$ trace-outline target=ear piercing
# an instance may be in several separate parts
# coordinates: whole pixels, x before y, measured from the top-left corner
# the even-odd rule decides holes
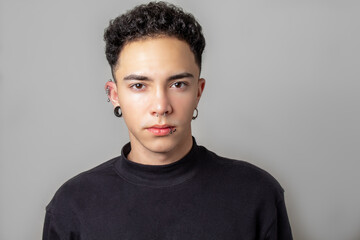
[[[197,108],[193,109],[196,111],[195,117],[193,114],[192,120],[195,120],[198,116],[198,109]]]
[[[116,106],[114,109],[114,112],[115,116],[120,118],[121,116],[122,118],[122,112],[120,106]],[[119,111],[120,109],[120,113]]]
[[[108,96],[107,101],[108,102],[110,102],[109,95],[110,91],[109,86],[107,86],[105,92],[106,90],[106,95]]]
[[[109,96],[110,92],[110,89],[108,85],[105,90],[106,94],[108,98],[107,97],[107,102],[110,102]],[[108,82],[112,82],[112,79],[109,79]]]

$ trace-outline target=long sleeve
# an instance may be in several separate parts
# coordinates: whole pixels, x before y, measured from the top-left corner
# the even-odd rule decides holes
[[[287,215],[284,200],[284,191],[278,182],[267,172],[246,162],[232,159],[223,158],[202,147],[194,145],[191,151],[181,159],[174,163],[165,165],[144,165],[129,161],[126,157],[132,147],[128,143],[124,148],[122,155],[74,177],[61,186],[47,207],[43,236],[43,240],[87,240],[91,239],[110,240],[128,239],[145,240],[152,239],[165,240],[170,239],[175,240],[194,239],[198,240],[221,239],[292,240],[290,224]]]
[[[67,216],[60,214],[61,215],[56,215],[49,211],[47,211],[45,217],[45,219],[43,231],[43,240],[80,240],[80,235],[78,229],[78,224],[75,218],[71,216]]]
[[[291,229],[285,204],[284,200],[282,200],[278,202],[277,207],[277,213],[272,225],[268,232],[266,239],[267,240],[291,240],[293,239]]]

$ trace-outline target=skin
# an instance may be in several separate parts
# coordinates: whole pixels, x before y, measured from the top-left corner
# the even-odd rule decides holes
[[[205,79],[199,78],[200,72],[199,67],[196,63],[194,55],[186,42],[173,37],[165,36],[134,41],[126,44],[120,52],[117,65],[114,69],[116,84],[112,82],[107,82],[105,88],[109,87],[109,97],[114,107],[121,106],[123,117],[128,128],[129,136],[132,147],[127,159],[141,164],[152,165],[158,165],[169,164],[180,159],[190,151],[192,144],[191,123],[194,110],[197,106],[205,86]],[[149,128],[155,125],[166,125],[176,128],[176,132],[162,136],[158,136],[152,133]]]

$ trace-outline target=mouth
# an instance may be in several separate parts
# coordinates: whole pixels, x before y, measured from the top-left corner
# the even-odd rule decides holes
[[[166,125],[154,125],[145,129],[149,130],[148,131],[156,136],[165,136],[171,134],[174,130],[175,127],[174,126]]]

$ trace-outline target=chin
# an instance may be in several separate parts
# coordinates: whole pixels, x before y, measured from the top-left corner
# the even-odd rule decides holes
[[[158,137],[154,139],[152,139],[145,144],[144,145],[146,148],[153,152],[160,153],[166,153],[172,151],[176,146],[177,145],[173,138],[172,139],[168,137]]]

